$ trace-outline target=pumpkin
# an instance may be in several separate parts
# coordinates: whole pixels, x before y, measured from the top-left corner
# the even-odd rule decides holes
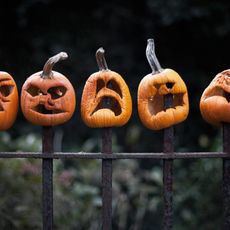
[[[54,56],[49,59],[44,66],[43,71],[35,73],[29,77],[27,79],[23,85],[21,93],[21,105],[22,111],[27,120],[36,125],[47,126],[53,126],[61,124],[67,122],[72,116],[74,112],[76,102],[74,89],[72,85],[66,77],[60,73],[52,70],[55,63],[68,57],[66,53],[62,52]]]
[[[155,47],[153,39],[148,39],[146,51],[146,55],[149,63],[152,69],[152,73],[145,76],[141,81],[138,87],[137,104],[138,108],[138,112],[140,119],[144,126],[150,129],[155,130],[160,130],[166,128],[179,123],[183,121],[187,118],[189,110],[189,105],[187,88],[184,82],[177,72],[171,69],[162,69],[155,54]],[[165,108],[165,104],[164,100],[167,95],[172,95],[172,104],[169,108]]]
[[[0,71],[0,129],[1,131],[9,129],[13,124],[15,121],[17,115],[18,109],[18,92],[16,84],[12,76],[6,72]]]
[[[230,88],[230,69],[227,69],[217,74],[215,77],[207,87],[202,94],[201,98],[200,99],[200,108],[201,114],[204,120],[211,124],[215,126],[220,126],[222,122],[229,123],[230,121],[230,106],[229,102]]]
[[[81,102],[81,115],[84,122],[87,126],[94,128],[110,127],[117,126],[121,126],[127,123],[130,118],[132,111],[132,101],[129,89],[121,75],[115,72],[108,69],[104,55],[104,48],[99,48],[96,53],[96,59],[99,67],[99,71],[92,74],[87,80],[83,90]]]

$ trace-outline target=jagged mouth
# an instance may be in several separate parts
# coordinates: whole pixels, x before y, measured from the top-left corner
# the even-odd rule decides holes
[[[56,114],[63,113],[64,111],[56,109],[51,110],[45,109],[47,108],[43,105],[40,104],[36,106],[36,108],[35,106],[33,110],[38,113],[47,115],[51,115]]]
[[[103,96],[98,104],[91,114],[91,116],[98,111],[104,109],[109,109],[113,112],[115,116],[119,116],[121,113],[122,112],[120,104],[114,97],[110,96]]]

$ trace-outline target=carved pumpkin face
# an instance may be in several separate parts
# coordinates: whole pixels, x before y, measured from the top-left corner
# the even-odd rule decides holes
[[[222,71],[222,72],[217,74],[215,78],[213,79],[209,85],[204,91],[201,97],[200,102],[200,108],[201,114],[204,120],[205,120],[209,123],[215,126],[219,126],[223,122],[229,123],[230,121],[230,105],[229,101],[230,89],[230,69]]]
[[[131,115],[132,111],[132,102],[130,93],[128,87],[122,77],[118,73],[108,70],[103,70],[98,72],[91,75],[87,81],[84,88],[82,96],[81,105],[81,112],[83,121],[90,127],[96,128],[99,127],[104,127],[121,126],[125,124],[129,119]],[[107,101],[111,104],[107,107]]]
[[[32,123],[37,125],[46,126],[51,126],[58,125],[64,123],[69,120],[72,116],[74,112],[75,108],[75,94],[74,89],[68,79],[63,75],[55,71],[51,71],[50,65],[48,70],[44,70],[34,74],[29,77],[25,82],[22,88],[21,97],[21,105],[22,111],[25,117]]]
[[[149,74],[143,78],[139,85],[138,92],[138,110],[139,116],[143,124],[150,129],[157,130],[169,127],[185,120],[188,114],[189,108],[188,96],[187,89],[185,84],[179,75],[174,71],[170,69],[164,69],[162,72],[154,74]],[[165,109],[164,106],[164,96],[168,94],[173,94],[173,103],[172,107]]]
[[[138,110],[139,116],[142,122],[146,127],[150,129],[157,130],[163,129],[179,123],[183,121],[187,118],[189,110],[189,105],[187,89],[186,85],[178,74],[178,73],[171,69],[162,69],[158,60],[155,53],[155,45],[153,39],[148,39],[147,42],[146,53],[147,59],[152,69],[152,73],[145,76],[141,81],[138,88]],[[165,95],[172,95],[173,103],[166,109],[165,102]]]
[[[18,109],[18,92],[16,84],[12,76],[5,72],[0,72],[0,130],[6,130],[10,128],[13,124],[16,118]]]
[[[51,126],[60,124],[64,123],[69,120],[73,113],[75,108],[75,95],[74,90],[71,84],[65,76],[54,71],[53,72],[54,77],[51,79],[45,79],[41,78],[41,72],[36,73],[28,78],[22,87],[21,102],[22,111],[27,119],[34,124],[45,126]]]

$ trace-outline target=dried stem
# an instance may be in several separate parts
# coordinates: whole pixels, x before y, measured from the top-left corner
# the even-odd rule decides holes
[[[104,58],[104,53],[105,53],[104,49],[102,47],[100,48],[96,51],[96,58],[99,69],[100,71],[104,70],[102,71],[107,71],[108,69],[108,68],[105,57]]]
[[[45,79],[50,78],[52,78],[52,69],[55,64],[61,60],[65,60],[68,56],[67,53],[63,52],[61,52],[56,55],[48,59],[48,60],[45,64],[43,68],[43,73],[42,71],[41,77]]]
[[[147,42],[146,53],[147,59],[152,70],[152,72],[153,74],[159,72],[163,71],[162,70],[162,68],[156,56],[155,52],[155,48],[154,39],[148,39]]]

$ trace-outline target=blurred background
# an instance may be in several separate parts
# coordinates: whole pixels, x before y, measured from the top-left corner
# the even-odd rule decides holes
[[[100,129],[90,129],[82,122],[80,114],[80,104],[82,91],[87,78],[98,69],[95,58],[95,51],[102,46],[105,50],[108,67],[122,75],[129,87],[133,101],[133,111],[131,119],[123,128],[113,128],[113,152],[161,152],[163,132],[147,130],[141,123],[138,117],[136,104],[138,84],[144,76],[151,72],[145,54],[147,39],[154,38],[157,56],[163,68],[171,68],[177,71],[186,83],[189,92],[190,112],[187,120],[175,127],[175,151],[221,151],[221,129],[213,127],[202,120],[199,109],[199,101],[203,91],[217,73],[229,68],[230,38],[230,1],[154,0],[130,1],[85,1],[81,2],[50,0],[22,0],[18,1],[1,1],[0,28],[0,60],[1,70],[10,73],[14,78],[20,91],[25,80],[32,74],[41,70],[47,59],[61,51],[68,52],[69,58],[55,66],[54,70],[63,73],[72,83],[76,91],[77,105],[74,115],[68,123],[55,128],[55,151],[73,151],[100,152]],[[162,162],[147,160],[121,160],[113,163],[113,228],[121,230],[145,230],[162,228]],[[217,159],[204,160],[176,160],[174,164],[174,229],[222,229],[222,161]],[[56,160],[54,165],[55,229],[101,229],[101,189],[100,184],[101,162],[96,160]],[[21,160],[0,160],[0,229],[41,229],[41,160]],[[10,131],[0,133],[0,151],[41,151],[41,128],[28,123],[19,108],[17,119]]]

